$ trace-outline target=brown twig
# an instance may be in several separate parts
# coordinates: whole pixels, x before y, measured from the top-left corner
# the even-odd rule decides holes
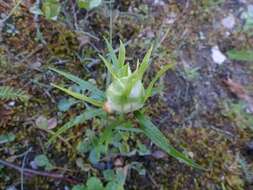
[[[20,172],[24,172],[22,173],[27,176],[35,175],[47,177],[58,179],[74,184],[76,184],[80,183],[79,181],[69,178],[68,178],[61,174],[57,173],[52,173],[46,172],[35,170],[24,168],[22,170],[22,168],[18,166],[8,162],[0,159],[0,164],[1,164],[10,168],[12,168]]]

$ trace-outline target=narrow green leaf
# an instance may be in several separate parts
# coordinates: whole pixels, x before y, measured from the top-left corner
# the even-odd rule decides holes
[[[16,137],[13,133],[8,133],[10,134],[4,134],[0,135],[0,145],[3,144],[8,143],[14,141]]]
[[[98,107],[103,107],[103,102],[99,101],[89,97],[82,94],[77,93],[67,89],[54,84],[50,84],[53,86],[61,90],[77,99],[82,100],[91,104]]]
[[[125,60],[125,47],[123,43],[121,42],[123,41],[120,41],[120,45],[118,59],[118,63],[120,68],[122,68],[124,66]]]
[[[99,178],[95,177],[91,177],[91,179],[90,177],[86,183],[87,189],[88,190],[104,190],[103,185]]]
[[[238,50],[232,49],[234,50],[229,50],[227,53],[227,54],[229,58],[230,59],[240,61],[253,61],[253,50]]]
[[[130,65],[125,64],[127,65],[122,66],[120,72],[119,73],[119,77],[126,77],[131,74],[131,70],[129,66]]]
[[[152,80],[149,85],[147,89],[146,88],[145,101],[151,96],[152,96],[152,90],[156,81],[163,75],[164,75],[167,70],[172,68],[174,65],[170,64],[172,65],[167,65],[162,68],[156,75]]]
[[[84,90],[87,90],[91,92],[100,98],[99,99],[99,100],[103,100],[105,99],[105,95],[103,91],[99,90],[95,85],[87,81],[81,79],[69,73],[62,71],[59,70],[54,68],[48,68],[51,70],[59,74],[76,83]]]
[[[105,114],[102,109],[89,109],[87,110],[86,110],[81,114],[73,118],[56,131],[54,135],[49,139],[48,144],[50,144],[60,135],[69,129],[75,126],[85,123],[86,121],[91,119],[95,117],[102,116]]]
[[[105,38],[104,37],[107,47],[108,51],[109,49],[109,54],[113,64],[113,66],[117,68],[118,66],[118,62],[117,57],[112,46],[109,41]]]
[[[130,95],[131,91],[136,83],[138,82],[139,78],[137,75],[137,73],[134,73],[129,77],[128,82],[126,85],[124,95],[125,93],[126,98],[127,97]]]
[[[143,131],[146,136],[151,139],[151,141],[155,144],[160,148],[166,152],[173,157],[181,161],[190,166],[195,167],[193,168],[203,169],[203,168],[192,160],[182,153],[176,150],[175,148],[171,146],[168,140],[155,125],[151,122],[150,118],[146,116],[140,112],[136,112],[135,115],[140,124],[140,127]]]
[[[118,77],[116,72],[114,72],[114,70],[111,64],[101,55],[98,56],[102,59],[102,60],[106,66],[108,70],[115,79],[119,78]]]
[[[139,78],[139,79],[143,79],[142,78],[149,65],[149,62],[150,58],[153,48],[153,46],[151,46],[151,47],[145,55],[142,62],[139,67],[137,71],[136,69],[137,75]]]

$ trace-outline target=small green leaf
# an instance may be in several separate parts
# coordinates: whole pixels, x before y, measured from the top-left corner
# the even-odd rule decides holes
[[[86,183],[87,187],[87,190],[102,190],[104,189],[103,186],[102,182],[96,177],[91,177],[91,179],[90,177]]]
[[[95,147],[90,151],[89,156],[89,160],[92,164],[96,164],[100,161],[101,153],[100,146],[96,146],[98,147]]]
[[[135,115],[140,124],[140,127],[143,131],[146,136],[155,144],[160,148],[166,152],[173,157],[181,161],[190,166],[195,167],[193,168],[203,169],[203,168],[192,160],[182,153],[178,151],[173,147],[170,144],[168,140],[152,122],[151,122],[150,118],[144,115],[140,112],[136,112]]]
[[[67,89],[54,84],[50,84],[53,86],[63,91],[71,96],[72,96],[77,99],[82,100],[95,106],[99,107],[103,107],[103,105],[104,103],[100,101],[94,99],[79,93],[77,93]]]
[[[127,176],[126,176],[123,168],[118,168],[116,171],[116,177],[115,182],[117,182],[117,183],[122,185],[122,187],[125,183],[126,179]]]
[[[115,178],[115,173],[112,169],[108,169],[103,171],[103,175],[106,181],[113,181]]]
[[[64,98],[60,100],[57,105],[58,109],[62,112],[68,111],[72,105],[76,104],[78,101],[74,100],[70,98],[66,99],[68,98]]]
[[[8,143],[14,141],[16,137],[13,133],[8,133],[10,134],[6,134],[0,135],[0,145],[3,144]]]
[[[41,155],[37,155],[34,160],[37,166],[42,167],[43,167],[48,171],[52,170],[53,168],[53,166],[48,159],[46,155],[42,154]]]
[[[99,6],[102,2],[102,0],[77,0],[78,6],[79,8],[88,9],[92,9]]]
[[[153,46],[151,46],[151,47],[145,55],[142,62],[139,67],[136,71],[137,75],[139,80],[142,79],[143,76],[149,65],[149,62],[150,58],[153,48]]]
[[[58,0],[44,0],[42,5],[42,9],[43,13],[46,18],[46,19],[53,20],[57,20],[58,15],[59,15],[61,9],[61,5]]]
[[[95,95],[100,98],[97,99],[101,101],[105,100],[105,93],[97,88],[96,85],[92,84],[92,83],[81,79],[69,73],[62,71],[59,70],[54,68],[48,68],[51,70],[63,76],[72,81],[80,86],[82,90],[87,90],[91,92],[92,92],[93,96]]]
[[[106,42],[107,48],[109,51],[110,58],[112,62],[113,66],[113,67],[117,68],[118,64],[117,56],[116,55],[112,46],[106,38],[104,38]]]
[[[123,41],[120,41],[120,45],[118,59],[118,63],[120,68],[122,68],[124,66],[125,60],[125,47],[123,43],[121,42]]]
[[[76,185],[71,189],[74,190],[86,190],[86,189],[85,185]]]
[[[116,181],[112,181],[110,182],[106,185],[105,190],[124,190],[124,188],[120,183],[119,185]]]
[[[240,61],[253,61],[253,50],[238,50],[232,49],[234,50],[230,50],[227,52],[229,59]]]

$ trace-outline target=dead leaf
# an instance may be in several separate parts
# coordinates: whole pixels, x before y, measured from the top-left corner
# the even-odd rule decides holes
[[[79,42],[79,49],[83,48],[82,47],[90,42],[90,38],[89,37],[85,35],[80,35],[82,36],[78,36],[77,38]]]
[[[235,82],[231,79],[226,79],[228,80],[224,80],[224,82],[227,86],[231,92],[239,98],[245,100],[251,99],[250,98],[243,86],[240,84]]]
[[[223,80],[223,81],[232,93],[235,95],[239,98],[247,102],[248,106],[250,112],[253,112],[253,100],[251,96],[249,96],[248,92],[246,90],[241,84],[237,83],[231,79],[225,79],[227,80]]]

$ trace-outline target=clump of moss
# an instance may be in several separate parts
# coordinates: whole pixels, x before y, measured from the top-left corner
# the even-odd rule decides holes
[[[200,173],[194,180],[194,184],[199,186],[200,189],[207,188],[209,189],[222,188],[223,185],[226,189],[237,190],[244,189],[244,181],[242,178],[242,173],[237,156],[239,152],[233,146],[235,142],[233,140],[226,137],[222,134],[218,132],[211,129],[203,128],[185,128],[177,131],[174,139],[178,139],[177,143],[182,145],[186,149],[191,151],[189,154],[202,165],[208,170]]]

